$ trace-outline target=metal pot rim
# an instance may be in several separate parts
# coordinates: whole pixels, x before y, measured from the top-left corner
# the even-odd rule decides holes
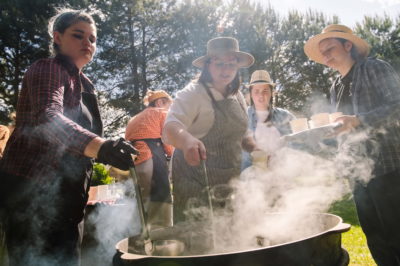
[[[267,247],[263,247],[248,249],[238,251],[234,251],[218,253],[213,253],[194,255],[170,256],[159,256],[131,253],[121,250],[120,246],[124,243],[123,242],[128,240],[128,237],[118,242],[115,247],[117,251],[122,253],[121,258],[126,259],[134,260],[138,259],[153,258],[167,258],[174,259],[195,258],[217,256],[230,255],[249,252],[262,250],[275,248],[292,244],[310,239],[331,233],[340,233],[348,231],[352,225],[345,223],[343,223],[343,219],[339,216],[333,214],[327,213],[307,213],[307,215],[312,215],[330,217],[336,219],[337,221],[334,226],[324,231],[303,238],[288,242],[272,245]],[[286,213],[280,213],[269,213],[272,214],[281,215]]]

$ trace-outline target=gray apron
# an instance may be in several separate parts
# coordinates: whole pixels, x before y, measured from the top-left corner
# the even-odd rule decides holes
[[[228,184],[230,180],[240,175],[241,159],[241,147],[242,139],[247,129],[248,120],[245,108],[236,98],[227,98],[220,101],[216,101],[207,87],[206,89],[211,99],[215,117],[213,125],[207,135],[200,139],[204,143],[207,153],[206,165],[210,188],[218,184]],[[184,212],[193,200],[201,205],[207,205],[207,191],[205,191],[205,185],[204,172],[202,166],[191,166],[187,164],[181,150],[175,149],[173,157],[172,166],[173,198],[173,216],[174,224],[178,222],[186,220]]]

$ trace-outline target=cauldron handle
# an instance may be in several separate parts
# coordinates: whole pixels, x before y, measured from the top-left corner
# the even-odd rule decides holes
[[[123,253],[120,257],[122,258],[120,259],[129,260],[136,260],[148,257],[148,256],[141,255],[130,253]]]
[[[329,230],[328,233],[342,233],[346,232],[350,230],[351,226],[350,224],[341,222],[341,223],[338,224],[334,227]]]

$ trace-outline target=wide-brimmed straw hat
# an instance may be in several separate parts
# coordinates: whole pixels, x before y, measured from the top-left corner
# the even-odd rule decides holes
[[[304,47],[304,51],[307,56],[312,60],[319,63],[323,64],[323,56],[320,51],[319,47],[319,43],[323,40],[329,38],[340,38],[345,39],[352,42],[357,51],[361,56],[365,57],[369,54],[370,48],[367,42],[355,35],[351,29],[343,25],[333,24],[324,28],[321,34],[316,35],[312,37],[305,43]]]
[[[267,84],[273,87],[277,84],[275,83],[273,83],[271,79],[270,75],[267,71],[263,70],[257,70],[253,72],[251,76],[250,82],[248,85],[248,87],[250,87],[255,84]]]
[[[219,56],[227,54],[234,54],[237,58],[239,67],[244,68],[251,66],[254,62],[254,57],[250,54],[245,52],[239,51],[239,45],[238,41],[234,38],[230,37],[220,37],[209,40],[207,43],[207,54],[196,59],[191,63],[195,66],[202,69],[206,60],[214,56]]]
[[[148,90],[144,98],[143,97],[143,102],[145,106],[147,106],[152,102],[160,98],[167,98],[171,100],[173,99],[171,97],[166,91],[162,90],[155,90],[157,91]]]

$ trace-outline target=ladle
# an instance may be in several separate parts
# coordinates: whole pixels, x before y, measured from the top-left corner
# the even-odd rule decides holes
[[[134,166],[129,169],[131,177],[133,180],[140,218],[141,223],[142,227],[142,236],[144,243],[144,250],[147,255],[170,256],[177,256],[183,253],[185,248],[184,243],[178,240],[173,239],[167,240],[151,240],[150,235],[147,224],[147,219],[146,219],[144,206],[141,192],[136,172]]]
[[[135,169],[134,167],[130,167],[129,170],[131,177],[133,180],[135,191],[137,201],[138,205],[138,210],[142,227],[142,234],[144,241],[144,248],[147,255],[151,255],[153,251],[153,244],[150,238],[150,235],[148,229],[145,215],[145,211],[143,202],[140,188],[138,180]]]
[[[204,176],[207,194],[208,196],[208,200],[210,212],[211,225],[212,231],[212,241],[214,249],[216,247],[215,230],[214,221],[214,217],[212,201],[210,189],[209,184],[209,180],[207,172],[206,164],[206,160],[202,160],[201,163],[202,163],[202,167],[204,172]]]

